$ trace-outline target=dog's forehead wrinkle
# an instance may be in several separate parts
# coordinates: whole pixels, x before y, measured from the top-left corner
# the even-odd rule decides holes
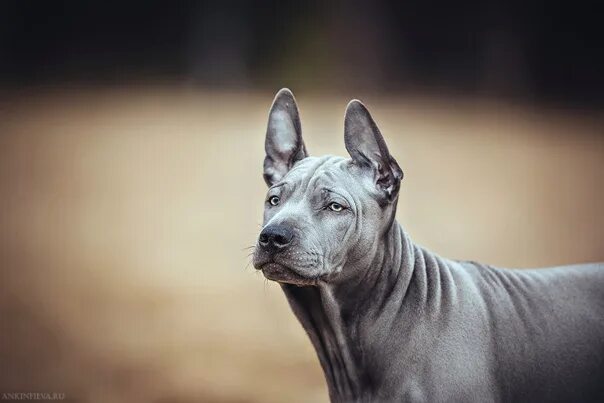
[[[285,179],[292,182],[307,182],[318,173],[324,172],[326,170],[331,170],[341,162],[345,158],[328,155],[320,157],[308,157],[296,163],[292,169],[286,175]]]
[[[296,180],[299,193],[303,194],[309,197],[326,189],[343,191],[346,187],[351,185],[351,180],[349,176],[347,159],[341,157],[328,155],[323,157],[317,158],[305,165],[305,169],[298,173],[303,173],[302,177],[291,178]]]

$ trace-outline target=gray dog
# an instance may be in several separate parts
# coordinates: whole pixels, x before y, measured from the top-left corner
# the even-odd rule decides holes
[[[399,186],[404,173],[389,152],[383,138],[364,104],[352,100],[346,108],[344,138],[350,159],[331,156],[309,157],[303,142],[297,106],[290,90],[279,91],[270,110],[265,146],[264,179],[270,187],[265,201],[264,224],[254,253],[254,265],[269,279],[280,283],[292,309],[313,342],[325,374],[332,402],[512,402],[569,402],[604,401],[604,264],[596,264],[534,270],[505,270],[473,262],[448,260],[414,244],[395,220]]]

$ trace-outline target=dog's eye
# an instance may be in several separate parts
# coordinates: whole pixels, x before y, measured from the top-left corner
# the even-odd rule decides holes
[[[273,196],[269,198],[269,203],[273,206],[275,206],[279,204],[280,200],[281,199],[277,196]]]
[[[336,202],[333,202],[328,205],[329,209],[335,212],[341,212],[344,208],[342,205]]]

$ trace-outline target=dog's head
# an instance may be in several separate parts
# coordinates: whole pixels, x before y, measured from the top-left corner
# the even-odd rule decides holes
[[[348,104],[345,115],[344,142],[351,159],[331,156],[310,157],[303,142],[299,114],[293,94],[287,89],[283,89],[277,94],[270,110],[265,145],[264,178],[269,188],[265,199],[264,222],[254,253],[254,266],[263,272],[268,279],[299,285],[311,285],[319,281],[335,282],[352,276],[373,259],[382,235],[390,228],[394,219],[399,187],[403,174],[397,163],[390,154],[380,132],[368,111],[361,102],[354,100]]]

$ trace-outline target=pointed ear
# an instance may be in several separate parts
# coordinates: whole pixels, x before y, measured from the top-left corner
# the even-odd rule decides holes
[[[266,155],[264,161],[264,170],[263,177],[268,186],[271,186],[283,178],[296,162],[306,157],[307,153],[302,137],[300,120],[297,106],[292,92],[288,88],[283,88],[277,94],[273,102],[269,115],[268,125],[265,142],[265,149]]]
[[[370,170],[374,175],[376,187],[385,194],[388,201],[393,201],[397,196],[403,173],[395,159],[390,155],[384,139],[366,107],[359,100],[352,100],[347,107],[345,115],[345,146],[355,165]]]

